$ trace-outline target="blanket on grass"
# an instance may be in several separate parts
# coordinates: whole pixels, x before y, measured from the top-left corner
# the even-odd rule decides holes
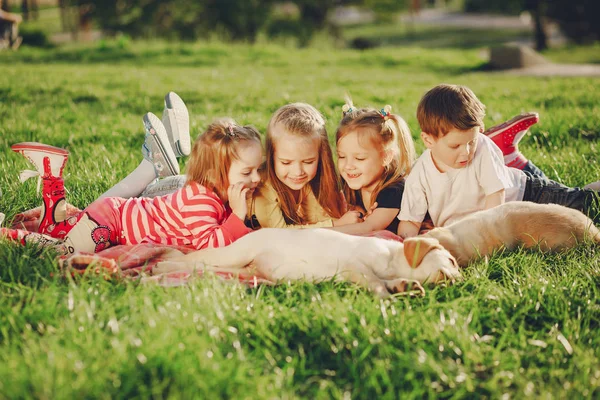
[[[101,274],[111,278],[128,277],[141,280],[145,283],[152,283],[168,287],[186,285],[190,279],[204,276],[206,273],[227,281],[236,281],[251,287],[256,287],[263,284],[272,285],[277,283],[265,278],[248,269],[243,269],[239,273],[225,272],[218,269],[209,267],[191,272],[173,272],[156,275],[152,275],[152,269],[158,262],[192,252],[195,249],[179,246],[173,246],[150,244],[138,244],[136,245],[122,245],[111,247],[97,253],[76,253],[71,255],[59,257],[59,264],[63,270],[78,274],[89,273]],[[38,220],[41,212],[41,206],[17,215],[14,220],[12,228],[36,232]],[[378,231],[367,235],[390,240],[403,241],[400,237],[388,231]],[[77,214],[81,210],[70,205],[67,210],[68,217]]]

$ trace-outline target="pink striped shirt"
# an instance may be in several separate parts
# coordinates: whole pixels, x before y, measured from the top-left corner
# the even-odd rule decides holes
[[[122,206],[121,218],[123,237],[122,244],[152,243],[183,246],[191,247],[197,249],[226,246],[250,231],[239,217],[232,213],[231,209],[225,206],[221,199],[213,192],[194,182],[171,194],[153,198],[132,198],[125,201]]]

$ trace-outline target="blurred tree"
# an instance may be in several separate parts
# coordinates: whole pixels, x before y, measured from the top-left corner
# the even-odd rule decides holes
[[[577,43],[588,43],[600,40],[600,25],[597,20],[600,15],[600,0],[465,0],[464,11],[483,12],[496,12],[512,14],[517,14],[525,10],[531,13],[534,24],[534,36],[537,51],[548,48],[547,30],[547,17],[558,23],[561,29],[566,36]]]
[[[338,2],[335,0],[293,0],[292,2],[298,7],[299,13],[298,27],[297,32],[298,44],[301,48],[307,46],[315,33],[326,28],[334,33],[334,27],[329,24],[327,20],[329,13]]]
[[[535,47],[537,51],[547,50],[548,44],[546,24],[546,12],[547,4],[546,0],[525,0],[524,8],[530,12],[534,23],[534,33]]]
[[[524,4],[524,0],[465,0],[463,8],[465,12],[482,13],[494,13],[516,15],[520,14],[525,9]]]
[[[414,9],[417,13],[420,8],[420,4],[418,1],[404,0],[362,0],[357,3],[362,6],[375,12],[376,16],[379,21],[384,21],[389,22],[394,19],[399,11]]]
[[[590,43],[596,41],[600,41],[600,25],[597,20],[600,15],[600,1],[596,0],[554,0],[548,1],[547,8],[548,16],[557,21],[561,29],[565,34],[569,38],[577,43]]]
[[[264,27],[271,12],[271,7],[275,0],[205,0],[205,9],[207,13],[205,17],[209,28],[221,30],[233,40],[247,40],[254,42],[260,30]]]
[[[123,32],[133,36],[152,37],[156,36],[186,39],[193,39],[207,35],[214,31],[233,40],[246,40],[255,41],[258,32],[262,29],[268,18],[273,0],[200,0],[187,2],[176,0],[89,0],[96,5],[94,15],[102,29],[109,33]]]
[[[23,19],[26,21],[32,19],[37,20],[39,17],[37,0],[22,0],[21,6],[21,10],[23,15]]]
[[[466,12],[498,13],[503,14],[517,15],[525,11],[530,12],[533,22],[533,33],[535,46],[536,50],[541,51],[548,48],[546,12],[548,5],[548,0],[466,0],[464,6]]]
[[[65,32],[70,32],[72,29],[72,25],[70,15],[70,0],[59,0],[58,4],[59,6],[62,31]]]

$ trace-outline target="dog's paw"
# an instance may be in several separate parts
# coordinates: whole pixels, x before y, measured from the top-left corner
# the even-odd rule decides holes
[[[425,290],[419,281],[407,279],[400,278],[398,279],[385,281],[386,288],[390,293],[397,294],[412,296],[425,296]]]

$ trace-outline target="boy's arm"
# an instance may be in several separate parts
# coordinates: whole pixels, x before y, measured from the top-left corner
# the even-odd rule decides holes
[[[484,209],[489,209],[502,204],[505,202],[505,191],[506,190],[502,189],[489,195],[485,197],[485,204]]]
[[[400,212],[398,218],[400,221],[398,228],[398,236],[405,238],[412,237],[418,235],[423,221],[429,208],[429,204],[425,188],[422,180],[427,178],[418,176],[414,168],[407,178],[404,190]]]
[[[421,227],[421,223],[419,222],[401,220],[398,227],[398,236],[406,239],[407,238],[417,236],[419,232]]]

